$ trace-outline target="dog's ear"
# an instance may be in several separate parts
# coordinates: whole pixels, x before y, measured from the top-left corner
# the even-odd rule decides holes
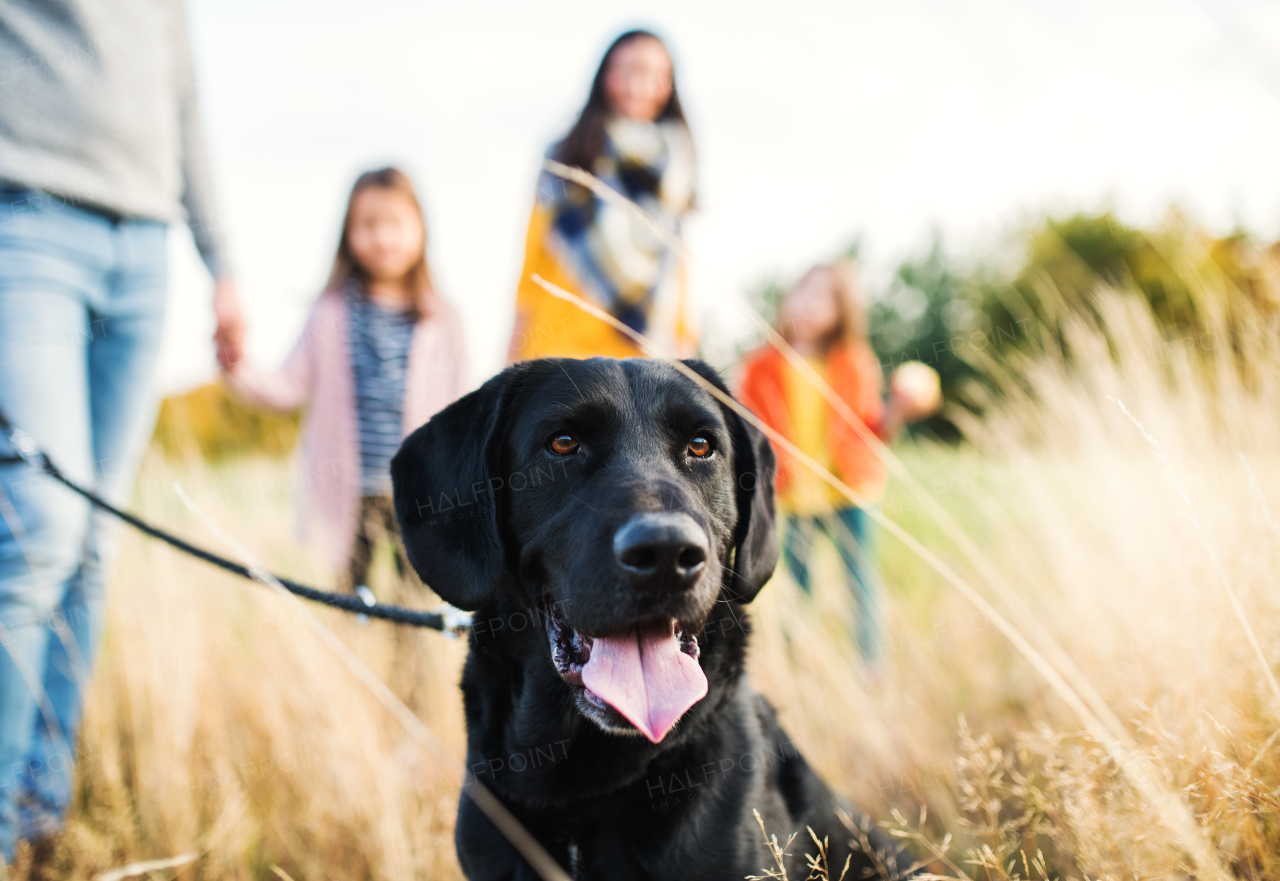
[[[395,508],[407,556],[422,580],[444,600],[461,609],[474,611],[493,597],[504,574],[505,557],[498,521],[498,495],[493,489],[503,484],[490,478],[498,476],[502,440],[499,429],[513,370],[507,370],[490,379],[479,389],[455,401],[407,437],[390,464]]]
[[[774,452],[766,436],[728,407],[720,404],[732,437],[737,518],[734,535],[734,554],[731,590],[734,599],[744,603],[752,601],[773,573],[779,557],[774,504],[774,482],[776,463]],[[684,363],[727,395],[731,394],[720,375],[709,365],[699,360],[686,360]]]

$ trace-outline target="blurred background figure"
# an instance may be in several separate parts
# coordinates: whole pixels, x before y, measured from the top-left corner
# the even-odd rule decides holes
[[[867,312],[850,260],[813,267],[781,298],[776,328],[789,348],[795,351],[862,423],[881,440],[888,440],[910,422],[935,413],[941,403],[937,375],[919,362],[901,366],[891,379],[887,405],[882,398],[883,372],[868,340]],[[854,599],[858,648],[866,661],[878,656],[882,616],[869,515],[824,481],[807,465],[784,450],[775,449],[779,463],[776,485],[779,509],[784,513],[783,557],[789,571],[806,594],[811,590],[810,566],[819,534],[825,534],[839,552],[845,583]],[[864,498],[873,501],[884,492],[887,477],[884,463],[855,427],[828,402],[820,389],[776,347],[768,344],[748,359],[739,393],[741,400],[768,424]]]
[[[509,363],[539,357],[628,357],[641,354],[636,344],[610,326],[549,294],[531,279],[534,273],[593,302],[626,324],[672,351],[690,354],[694,346],[685,297],[682,258],[626,207],[605,201],[585,188],[543,170],[527,235],[525,259],[516,297],[516,319],[508,356]],[[548,158],[588,171],[639,206],[676,238],[693,201],[694,152],[676,88],[672,61],[662,41],[651,32],[636,30],[621,34],[607,50],[592,83],[587,103],[570,132],[547,152]]]
[[[215,283],[219,358],[233,364],[240,356],[243,326],[221,239],[212,191],[182,2],[149,0],[106,4],[53,0],[39,4],[0,2],[0,70],[6,71],[0,106],[0,407],[13,423],[30,433],[66,474],[120,504],[126,501],[155,419],[153,377],[163,324],[168,278],[167,224],[184,216]],[[0,853],[10,861],[18,838],[46,842],[59,831],[68,802],[84,688],[93,666],[103,618],[103,579],[113,557],[117,529],[91,514],[85,501],[44,480],[0,448],[0,503],[6,515],[0,530],[0,834]]]
[[[329,284],[315,304],[294,349],[278,372],[265,372],[242,360],[225,372],[233,389],[251,402],[280,411],[307,409],[298,484],[299,528],[327,551],[332,565],[345,573],[350,590],[367,589],[368,571],[376,546],[389,541],[400,576],[405,573],[391,497],[389,462],[404,437],[461,394],[466,380],[462,326],[456,311],[434,288],[426,255],[426,229],[420,205],[409,178],[396,168],[386,168],[361,174],[351,191]]]

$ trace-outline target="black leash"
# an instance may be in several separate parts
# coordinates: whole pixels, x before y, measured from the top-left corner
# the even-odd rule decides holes
[[[245,578],[255,579],[248,567],[196,546],[116,507],[95,493],[66,477],[40,448],[31,436],[11,424],[0,410],[0,429],[7,433],[9,442],[18,455],[10,457],[0,457],[0,462],[24,462],[51,477],[90,502],[93,506],[108,512],[136,529],[185,553]],[[278,576],[274,576],[290,593],[338,609],[400,624],[437,630],[452,638],[466,631],[471,623],[470,614],[461,611],[425,612],[380,603],[368,604],[358,596],[318,590]]]

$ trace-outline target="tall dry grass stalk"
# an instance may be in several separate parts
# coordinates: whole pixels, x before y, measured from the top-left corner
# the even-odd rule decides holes
[[[123,863],[196,851],[204,855],[179,875],[190,878],[274,878],[273,865],[295,878],[459,878],[452,852],[452,829],[461,759],[449,768],[415,743],[299,618],[293,602],[129,534],[111,587],[106,638],[87,710],[81,749],[78,793],[59,867],[69,877],[85,877]],[[155,455],[145,465],[135,505],[146,515],[208,545],[213,542],[170,489],[175,475],[202,507],[231,528],[257,557],[305,581],[322,584],[329,576],[294,541],[292,515],[279,461],[242,462],[216,470],[192,463],[179,471]],[[325,622],[404,698],[458,756],[464,748],[457,681],[466,646],[430,632],[396,628],[377,622],[361,627],[350,616],[319,610]],[[388,558],[374,570],[382,597],[417,603],[433,602],[422,588],[399,588]]]
[[[1003,393],[965,426],[970,443],[957,449],[922,445],[898,449],[919,486],[893,484],[880,509],[975,587],[1051,659],[1056,645],[1125,730],[1127,755],[1170,803],[1159,805],[1003,634],[914,553],[882,534],[879,548],[888,600],[886,647],[877,665],[863,666],[851,641],[851,605],[828,556],[810,597],[780,574],[754,604],[753,682],[779,706],[784,726],[827,780],[886,822],[941,876],[964,878],[1183,878],[1196,871],[1186,835],[1167,818],[1185,815],[1216,863],[1236,878],[1280,877],[1280,708],[1224,585],[1234,591],[1269,669],[1280,659],[1280,533],[1273,512],[1280,510],[1280,337],[1261,321],[1248,333],[1167,343],[1141,302],[1106,290],[1097,299],[1104,326],[1068,321],[1059,348],[1004,369]],[[199,852],[179,877],[383,878],[457,878],[451,838],[456,769],[421,751],[278,597],[128,535],[112,589],[108,633],[86,717],[79,789],[61,866],[73,878],[129,862]],[[287,490],[276,461],[174,466],[155,456],[146,464],[135,507],[196,537],[201,532],[169,488],[174,476],[261,560],[304,581],[322,582],[328,577],[293,540]],[[325,614],[326,621],[461,756],[463,737],[457,682],[464,647],[438,637]],[[969,536],[980,558],[960,547],[919,494],[923,488]],[[1124,403],[1161,447],[1164,463],[1109,396]],[[390,566],[383,560],[378,588],[392,593]],[[1009,590],[991,588],[988,563]],[[783,841],[798,830],[767,830]]]
[[[919,448],[908,457],[914,472],[980,542],[1030,614],[1007,609],[1015,620],[1040,622],[1029,638],[1058,645],[1126,729],[1127,753],[1179,808],[1158,802],[1036,677],[980,617],[897,547],[885,547],[885,568],[895,623],[890,653],[871,677],[858,677],[850,652],[832,653],[836,640],[815,638],[841,611],[838,591],[812,603],[778,590],[765,597],[755,619],[800,617],[776,629],[766,624],[754,676],[777,696],[789,696],[783,717],[831,778],[857,780],[854,796],[897,815],[893,826],[948,877],[1183,877],[1208,874],[1190,858],[1187,836],[1166,817],[1191,815],[1218,866],[1238,878],[1269,878],[1280,868],[1280,756],[1275,749],[1280,713],[1271,686],[1280,648],[1280,596],[1275,589],[1280,538],[1270,511],[1280,490],[1280,463],[1274,443],[1280,415],[1280,346],[1275,328],[1258,321],[1249,333],[1209,333],[1167,344],[1140,300],[1104,290],[1098,300],[1103,327],[1079,319],[1068,323],[1061,348],[1012,367],[1001,398],[989,400],[985,419],[967,424],[971,446],[957,451]],[[884,510],[938,549],[948,541],[920,498],[894,490]],[[976,567],[957,550],[945,555],[977,581]],[[1139,417],[1162,455],[1115,403],[1117,399]],[[763,661],[775,652],[793,655],[788,669]],[[955,835],[945,859],[937,843],[945,829]],[[853,702],[822,702],[830,694],[857,694]],[[1246,615],[1233,612],[1233,593]]]

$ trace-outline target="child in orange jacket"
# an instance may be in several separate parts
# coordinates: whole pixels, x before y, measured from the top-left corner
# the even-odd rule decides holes
[[[868,340],[866,310],[858,300],[852,266],[845,262],[813,267],[783,297],[778,316],[779,333],[863,423],[882,440],[890,438],[908,422],[930,415],[941,405],[936,374],[922,364],[904,365],[891,379],[888,403],[882,399],[883,373]],[[856,603],[858,646],[865,660],[878,656],[881,613],[868,514],[818,477],[805,463],[776,448],[779,464],[776,482],[778,506],[784,517],[783,556],[788,569],[804,591],[810,591],[809,564],[819,533],[825,534],[839,550],[847,585]],[[764,421],[867,500],[876,500],[887,483],[885,466],[869,443],[830,405],[819,390],[774,346],[765,346],[748,360],[738,397]]]

